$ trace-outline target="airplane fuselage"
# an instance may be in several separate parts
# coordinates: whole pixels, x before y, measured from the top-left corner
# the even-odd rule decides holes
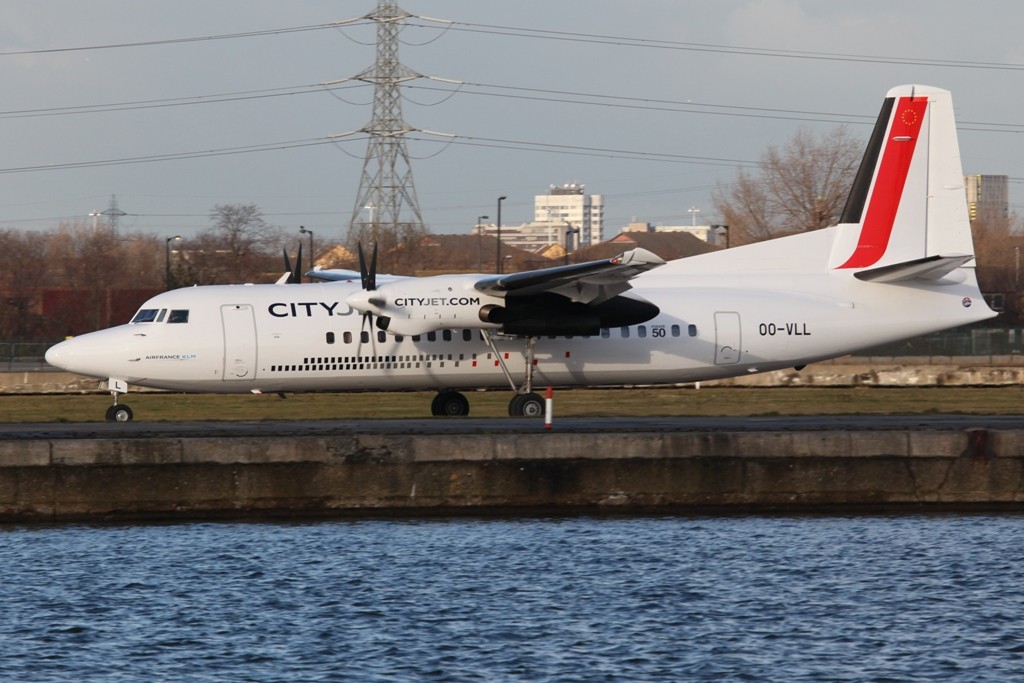
[[[141,318],[151,322],[134,322],[76,338],[76,373],[122,379],[130,384],[172,390],[218,392],[282,392],[324,390],[484,388],[509,386],[495,349],[517,382],[526,374],[526,341],[495,334],[493,350],[482,336],[480,321],[467,317],[467,324],[409,337],[384,333],[344,302],[358,282],[296,285],[233,285],[182,289],[158,295],[143,306]],[[534,351],[534,384],[562,386],[681,383],[714,379],[801,365],[956,324],[966,324],[991,315],[971,283],[951,283],[943,288],[889,287],[827,272],[815,275],[772,274],[742,275],[687,274],[684,278],[654,271],[635,278],[633,292],[658,306],[661,314],[643,324],[605,329],[592,336],[538,337]],[[448,302],[432,301],[429,305],[444,307]],[[60,360],[60,345],[51,358]]]

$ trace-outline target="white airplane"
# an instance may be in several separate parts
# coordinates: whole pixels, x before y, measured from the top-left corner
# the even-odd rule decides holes
[[[376,279],[376,256],[358,272],[339,272],[337,281],[309,284],[203,286],[169,291],[147,301],[130,323],[72,338],[48,349],[47,362],[71,372],[106,379],[113,398],[107,420],[131,421],[132,409],[117,400],[130,384],[185,392],[278,392],[436,389],[432,414],[455,416],[470,412],[463,390],[507,386],[514,391],[509,414],[534,416],[543,413],[544,402],[532,387],[689,383],[793,367],[993,317],[979,290],[951,97],[947,90],[910,84],[889,90],[838,226],[667,262],[640,248],[611,259],[505,275],[473,274]]]

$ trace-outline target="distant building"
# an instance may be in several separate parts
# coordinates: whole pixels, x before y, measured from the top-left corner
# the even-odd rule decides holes
[[[710,245],[685,232],[623,232],[608,241],[588,247],[570,255],[572,262],[582,262],[611,257],[629,250],[639,247],[649,250],[665,260],[677,259],[715,251],[716,247]]]
[[[569,247],[567,241],[571,238],[574,246],[576,233],[569,233],[571,227],[566,221],[554,220],[552,221],[537,221],[516,226],[512,225],[503,225],[501,229],[501,237],[502,243],[536,253],[543,252],[552,245],[557,245],[564,249],[572,250],[576,246]],[[493,224],[474,226],[470,234],[497,237],[497,226]]]
[[[636,232],[647,233],[686,233],[710,244],[719,245],[725,242],[724,236],[725,232],[719,225],[686,225],[664,226],[643,222],[630,222],[621,232],[630,233]]]
[[[559,186],[550,186],[548,195],[535,195],[535,210],[534,223],[568,223],[570,231],[579,231],[570,233],[573,240],[572,248],[588,246],[602,241],[604,232],[604,207],[602,195],[587,195],[583,184],[573,183]]]
[[[965,182],[970,221],[974,222],[977,218],[1003,220],[1009,218],[1008,185],[1008,175],[978,175],[965,176]]]

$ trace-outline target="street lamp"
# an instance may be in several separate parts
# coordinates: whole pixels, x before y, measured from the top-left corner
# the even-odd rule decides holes
[[[508,198],[503,195],[498,197],[497,202],[497,218],[496,225],[497,229],[496,262],[496,270],[499,275],[503,272],[503,268],[501,258],[501,220],[502,202]]]
[[[166,238],[165,243],[165,289],[170,291],[171,287],[170,248],[170,243],[173,241],[178,241],[182,239],[181,235],[176,235],[172,237]]]
[[[312,268],[314,264],[314,254],[313,235],[313,231],[305,228],[304,226],[300,226],[299,234],[308,234],[309,238],[309,257],[310,267]],[[301,282],[301,273],[299,273],[299,278]]]
[[[478,216],[476,223],[476,228],[478,239],[478,259],[477,270],[478,272],[482,271],[482,221],[489,220],[489,216]]]
[[[1015,291],[1019,291],[1020,287],[1020,246],[1015,246]]]
[[[569,253],[572,247],[574,241],[572,236],[580,233],[580,229],[578,228],[567,227],[565,234],[565,251],[564,262],[567,266],[569,263]],[[566,221],[566,226],[572,225]]]
[[[691,227],[695,227],[696,223],[695,224],[696,218],[696,214],[700,212],[699,208],[695,206],[691,206],[688,211],[691,215]]]

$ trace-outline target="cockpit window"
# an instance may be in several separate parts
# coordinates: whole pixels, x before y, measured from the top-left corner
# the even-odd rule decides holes
[[[189,310],[174,310],[172,309],[169,314],[167,320],[168,323],[187,323],[189,318]]]
[[[154,322],[157,318],[160,309],[140,309],[130,322],[135,323],[139,323]]]

